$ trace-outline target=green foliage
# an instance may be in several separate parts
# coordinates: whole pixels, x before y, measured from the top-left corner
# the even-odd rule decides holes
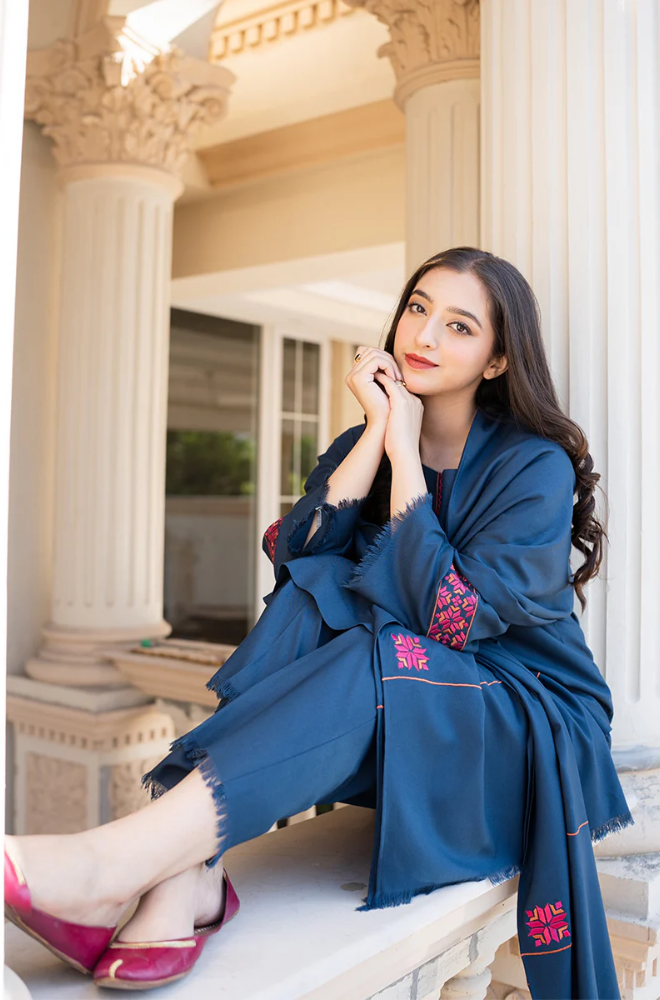
[[[167,430],[166,495],[209,496],[223,495],[230,496],[254,494],[253,472],[256,448],[253,438],[226,432],[186,431]]]

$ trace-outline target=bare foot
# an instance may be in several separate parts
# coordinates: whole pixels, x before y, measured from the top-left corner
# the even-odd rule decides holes
[[[148,941],[165,941],[192,936],[195,927],[202,927],[219,921],[224,910],[225,887],[222,862],[218,862],[212,869],[202,863],[163,881],[142,896],[135,914],[119,932],[116,940],[137,942]]]
[[[20,868],[27,882],[33,906],[63,920],[88,926],[114,926],[131,901],[122,897],[108,865],[102,863],[85,833],[71,835],[7,836],[5,842],[8,855]]]

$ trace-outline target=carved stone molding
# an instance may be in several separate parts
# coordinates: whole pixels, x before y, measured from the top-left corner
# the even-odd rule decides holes
[[[88,708],[72,707],[60,702],[67,689],[23,679],[21,686],[26,696],[11,695],[7,700],[7,717],[12,748],[13,770],[12,774],[13,804],[10,814],[14,833],[71,833],[123,816],[147,804],[151,798],[141,785],[141,776],[166,754],[175,734],[172,718],[152,705],[138,705],[126,708],[105,710],[103,706],[108,700],[108,693],[86,692],[82,697]],[[56,697],[59,701],[44,701],[43,697]]]
[[[275,4],[264,4],[264,10],[236,20],[223,22],[224,11],[221,6],[211,37],[209,52],[209,62],[216,63],[228,56],[233,56],[291,38],[303,32],[329,24],[341,17],[352,14],[353,10],[342,0],[283,0]]]
[[[73,833],[85,828],[87,817],[87,769],[81,764],[29,752],[26,755],[26,827],[33,834]]]
[[[218,122],[226,113],[228,90],[235,77],[227,70],[189,57],[174,47],[162,52],[127,29],[124,18],[107,18],[92,31],[77,40],[61,39],[49,49],[28,53],[25,116],[43,126],[43,132],[54,140],[54,157],[61,168],[87,164],[129,163],[153,167],[178,176],[188,156],[190,136]]]
[[[150,803],[151,797],[141,783],[142,775],[151,770],[160,760],[161,756],[154,756],[143,760],[134,760],[121,763],[110,768],[109,797],[112,819],[118,819],[143,808]]]
[[[479,0],[343,0],[350,6],[364,8],[390,29],[391,40],[378,50],[378,56],[390,58],[397,80],[394,98],[401,108],[415,90],[433,83],[479,76],[480,30]]]

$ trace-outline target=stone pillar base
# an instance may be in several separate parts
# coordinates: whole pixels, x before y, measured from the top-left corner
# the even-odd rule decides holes
[[[25,667],[27,675],[32,679],[54,685],[93,686],[126,685],[126,681],[121,672],[108,657],[107,653],[123,648],[129,649],[143,639],[160,639],[170,634],[171,626],[163,620],[153,624],[136,628],[110,629],[71,629],[51,624],[42,628],[45,642],[37,657],[28,660]]]
[[[627,802],[635,821],[633,825],[608,836],[594,845],[594,852],[597,858],[608,858],[633,855],[652,854],[660,851],[660,747],[635,746],[628,748],[614,748],[612,755]]]
[[[141,776],[166,754],[175,734],[174,723],[168,715],[156,708],[148,697],[133,688],[81,689],[38,682],[26,677],[10,676],[8,680],[7,715],[10,740],[8,776],[13,784],[13,831],[18,834],[67,833],[77,832],[123,816],[147,804],[150,798],[141,785]]]
[[[656,1000],[660,995],[660,853],[656,853],[608,859],[596,858],[599,878],[621,993],[622,1000]]]

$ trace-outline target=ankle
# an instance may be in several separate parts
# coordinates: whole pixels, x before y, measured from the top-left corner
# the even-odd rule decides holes
[[[214,867],[210,868],[203,863],[199,868],[196,890],[196,926],[201,927],[217,922],[223,916],[226,896],[226,884],[224,878],[224,871],[221,860]]]

